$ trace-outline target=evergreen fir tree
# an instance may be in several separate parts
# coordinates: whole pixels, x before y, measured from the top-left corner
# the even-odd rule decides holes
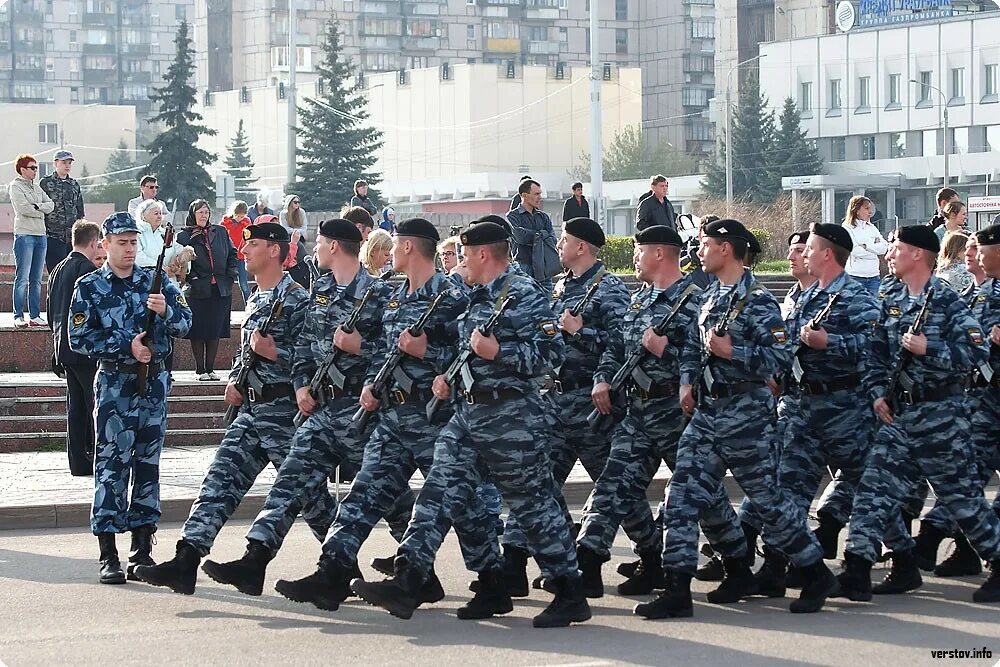
[[[774,158],[772,162],[777,178],[801,175],[811,175],[821,173],[823,166],[823,162],[814,143],[808,140],[805,132],[801,129],[800,116],[797,106],[792,97],[787,97],[779,119],[775,142]]]
[[[89,178],[90,174],[88,167],[85,162],[80,172],[79,176],[79,180],[81,180]]]
[[[117,150],[112,153],[109,157],[105,172],[110,174],[104,178],[108,183],[120,181],[125,181],[132,180],[135,176],[135,162],[124,139],[120,139]]]
[[[371,170],[376,161],[376,153],[383,145],[381,132],[364,124],[368,117],[364,98],[354,87],[350,64],[342,55],[340,33],[337,23],[332,20],[328,23],[323,45],[324,59],[317,69],[323,92],[315,98],[306,99],[299,109],[297,183],[288,190],[299,195],[305,210],[330,211],[338,210],[352,197],[354,180],[363,179],[370,183],[379,181],[382,175]],[[374,190],[370,190],[369,196],[375,200]]]
[[[238,124],[237,132],[227,147],[228,153],[226,160],[225,172],[233,176],[235,184],[235,191],[237,198],[245,198],[253,193],[252,185],[258,180],[252,175],[254,165],[250,158],[249,151],[248,138],[244,130],[243,120],[241,119]]]
[[[183,209],[195,198],[204,198],[214,202],[214,181],[204,167],[215,161],[216,156],[197,147],[199,137],[216,135],[216,131],[201,124],[202,116],[193,111],[196,101],[196,91],[191,83],[194,73],[193,50],[187,21],[182,21],[179,25],[175,40],[176,55],[164,78],[166,84],[149,96],[152,102],[159,104],[159,113],[149,123],[161,123],[167,127],[147,146],[151,157],[147,172],[157,177],[160,188],[158,197],[162,200],[178,199],[178,209]]]

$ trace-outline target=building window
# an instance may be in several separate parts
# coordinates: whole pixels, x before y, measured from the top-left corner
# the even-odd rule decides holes
[[[58,125],[54,123],[47,124],[39,124],[38,129],[39,143],[46,144],[55,144],[59,142],[58,135]]]
[[[71,58],[69,61],[69,69],[70,73],[78,73],[80,70],[80,61],[76,58]]]
[[[986,152],[995,151],[1000,151],[1000,125],[994,125],[985,127],[985,145],[984,149]]]
[[[876,157],[875,138],[874,134],[860,137],[860,160],[874,160]]]
[[[870,113],[870,77],[865,76],[858,79],[858,101],[856,113]]]
[[[922,146],[921,155],[927,157],[939,155],[937,144],[937,129],[932,129],[922,131]]]
[[[471,24],[467,26],[467,40],[475,40],[475,25]]]
[[[836,137],[831,139],[831,155],[830,160],[833,162],[841,162],[846,160],[846,139],[843,137]]]
[[[175,20],[180,21],[186,21],[186,6],[182,4],[176,4],[175,7]]]
[[[840,116],[842,108],[841,83],[841,79],[832,79],[829,83],[829,108],[827,112],[827,116]]]
[[[486,24],[486,30],[485,37],[489,38],[508,39],[515,39],[519,38],[519,23],[497,22],[490,22]]]
[[[965,101],[964,88],[965,68],[952,68],[951,72],[949,105],[964,105]]]
[[[691,24],[691,37],[695,39],[714,39],[714,30],[715,24],[714,19],[694,19]]]
[[[77,32],[78,31],[72,30],[70,31],[69,32],[69,43],[73,45],[77,44],[78,43]]]
[[[628,21],[628,0],[615,0],[615,20],[620,21]]]
[[[811,114],[812,112],[812,82],[802,82],[800,85],[800,90],[799,107],[802,115]]]
[[[70,104],[79,104],[79,87],[70,87]]]
[[[906,157],[906,133],[891,133],[889,136],[889,140],[890,158],[901,158]]]
[[[928,71],[922,71],[919,75],[919,95],[916,107],[919,108],[924,108],[932,105],[931,98],[932,72]]]
[[[615,40],[616,54],[621,55],[628,55],[628,29],[615,29]]]
[[[565,27],[559,27],[559,41],[565,43],[568,41],[568,29]]]
[[[984,97],[983,102],[996,102],[998,94],[998,64],[987,64],[984,69],[983,92]]]
[[[949,128],[950,141],[949,142],[949,154],[969,153],[969,140],[970,134],[968,126],[959,128]]]
[[[888,88],[887,92],[888,102],[886,106],[886,110],[901,109],[900,93],[901,79],[901,74],[890,74],[888,80]]]

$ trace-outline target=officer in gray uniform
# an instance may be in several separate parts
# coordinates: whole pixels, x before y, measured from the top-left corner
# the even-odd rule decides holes
[[[100,544],[100,583],[125,584],[115,542],[115,533],[132,531],[132,548],[128,561],[129,577],[136,565],[151,564],[152,537],[160,516],[159,461],[166,428],[166,414],[170,377],[162,362],[171,353],[172,337],[182,337],[191,326],[192,314],[178,288],[164,276],[160,293],[150,293],[155,271],[135,265],[138,231],[135,220],[127,212],[116,212],[103,222],[104,245],[109,257],[104,266],[78,280],[69,307],[69,345],[74,352],[99,360],[95,386],[95,452],[94,473],[95,491],[90,525]],[[145,338],[147,311],[155,313],[152,341]],[[140,367],[145,363],[147,375],[145,386],[138,386]]]

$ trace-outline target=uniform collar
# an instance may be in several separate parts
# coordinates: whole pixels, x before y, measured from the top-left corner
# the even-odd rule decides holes
[[[446,282],[452,284],[442,272],[435,272],[423,285],[411,294],[408,293],[409,287],[409,278],[405,279],[401,286],[396,291],[396,299],[402,301],[415,301],[423,299],[433,299],[438,293],[442,291],[442,284]]]
[[[579,281],[588,282],[600,271],[604,268],[604,264],[599,259],[592,267],[582,274],[578,276],[571,272],[567,273],[566,280],[567,282],[572,281]]]
[[[133,265],[132,273],[127,278],[119,278],[112,270],[109,263],[107,261],[98,271],[102,276],[110,281],[118,280],[125,283],[134,284],[139,283],[142,272],[141,268],[137,265]]]

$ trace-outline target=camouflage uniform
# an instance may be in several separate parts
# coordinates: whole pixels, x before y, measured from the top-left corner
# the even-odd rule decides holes
[[[787,492],[778,486],[773,458],[774,400],[766,381],[790,365],[791,348],[777,302],[748,269],[727,295],[720,294],[721,283],[712,283],[706,292],[698,323],[704,337],[736,302],[740,310],[728,329],[734,347],[731,361],[713,357],[710,369],[714,379],[713,392],[708,391],[702,376],[701,401],[679,442],[676,468],[666,497],[663,568],[674,572],[693,574],[697,566],[698,517],[708,510],[719,511],[718,505],[726,500],[719,494],[727,466],[763,521],[771,545],[788,556],[796,566],[811,565],[821,559],[821,547],[807,527],[806,516]],[[735,547],[730,557],[741,558],[748,552],[744,541]]]
[[[382,312],[382,335],[364,384],[371,384],[404,330],[413,326],[438,293],[445,293],[425,327],[427,350],[423,360],[405,354],[398,368],[413,381],[412,393],[407,394],[393,381],[387,396],[381,397],[378,425],[365,450],[364,460],[323,546],[323,556],[349,572],[356,566],[359,549],[380,517],[403,495],[408,495],[410,478],[418,468],[427,479],[433,467],[434,443],[440,429],[426,420],[425,405],[432,396],[430,386],[437,375],[444,372],[454,355],[457,333],[454,323],[468,307],[468,297],[442,274],[438,273],[411,295],[408,282],[396,289]],[[454,516],[456,532],[469,570],[480,572],[500,567],[500,554],[493,527],[495,519],[475,494]],[[444,405],[441,410],[451,414],[450,407]]]
[[[95,492],[90,525],[94,534],[124,532],[143,525],[155,525],[160,517],[159,460],[166,428],[166,411],[170,377],[163,363],[172,348],[171,337],[183,337],[191,326],[192,314],[175,284],[164,277],[161,290],[166,300],[166,317],[156,317],[150,370],[144,395],[137,394],[135,371],[123,369],[137,363],[131,352],[131,340],[145,328],[146,304],[155,270],[135,266],[130,277],[118,278],[107,264],[77,281],[69,309],[69,343],[73,351],[97,359],[99,367],[95,383]],[[131,476],[131,501],[128,495]]]
[[[918,390],[943,392],[941,396],[902,405],[892,424],[883,424],[876,437],[867,466],[856,495],[846,551],[871,563],[876,560],[878,541],[893,522],[900,541],[895,550],[911,551],[915,544],[906,534],[898,509],[900,500],[922,475],[932,484],[942,506],[953,516],[977,552],[988,560],[1000,559],[1000,519],[992,512],[975,479],[976,464],[973,449],[969,443],[970,427],[967,404],[962,389],[962,378],[990,356],[980,324],[949,285],[933,276],[927,285],[935,289],[923,332],[928,339],[928,354],[914,357],[907,370]],[[918,314],[924,298],[910,299],[905,290],[892,290],[882,300],[880,317],[865,366],[865,384],[871,401],[885,394],[890,371],[901,349],[901,338]]]
[[[278,549],[303,505],[313,498],[325,508],[323,516],[310,525],[320,540],[324,539],[337,511],[337,502],[328,493],[327,480],[337,466],[342,465],[355,473],[361,467],[364,445],[371,434],[371,427],[359,436],[352,421],[364,379],[382,330],[381,318],[392,290],[388,283],[374,278],[361,266],[349,285],[339,287],[330,271],[314,281],[304,326],[295,344],[292,378],[296,390],[308,386],[321,360],[332,350],[334,331],[347,320],[370,286],[377,282],[358,319],[357,331],[363,337],[361,356],[342,353],[338,359],[338,368],[346,378],[343,396],[332,397],[305,420],[296,431],[263,507],[247,534],[247,538],[263,543],[273,552]],[[408,520],[413,498],[407,487],[401,490],[387,517],[397,539],[401,538]]]
[[[684,427],[684,419],[679,404],[679,384],[692,384],[698,369],[698,335],[696,330],[699,301],[697,293],[679,313],[666,333],[669,343],[661,359],[648,354],[640,367],[653,381],[652,396],[647,398],[635,387],[627,388],[626,415],[614,430],[608,461],[585,506],[578,543],[607,561],[619,524],[623,522],[639,553],[660,552],[663,529],[652,519],[646,494],[653,476],[663,460],[674,470],[677,456],[677,442]],[[602,355],[594,376],[594,383],[611,381],[629,353],[639,349],[644,332],[673,310],[684,293],[695,286],[692,276],[686,276],[655,296],[649,285],[634,294],[624,315],[621,330],[617,331]],[[726,556],[743,544],[742,532],[732,529],[736,518],[729,502],[720,489],[718,503],[701,517],[703,526],[711,542]]]
[[[621,325],[629,299],[628,288],[599,262],[580,276],[569,274],[558,282],[555,288],[553,310],[558,318],[565,311],[575,306],[594,283],[599,287],[581,314],[584,327],[575,335],[563,334],[565,342],[565,357],[554,390],[548,393],[553,401],[554,426],[550,445],[554,480],[560,490],[579,458],[590,476],[596,482],[607,463],[612,428],[617,420],[609,420],[598,433],[589,427],[587,417],[593,407],[591,392],[599,359],[612,339],[620,336]],[[504,544],[527,548],[527,539],[512,512],[508,517],[503,539]],[[644,508],[648,519],[649,510],[647,502]]]
[[[510,266],[493,281],[470,292],[470,308],[458,318],[460,349],[468,347],[473,329],[483,324],[507,295],[515,299],[493,332],[500,344],[498,355],[492,362],[473,355],[469,364],[475,387],[453,387],[456,410],[436,440],[433,465],[415,505],[413,516],[396,561],[410,586],[419,586],[428,574],[453,516],[474,496],[474,487],[485,473],[496,484],[527,535],[531,549],[546,578],[578,577],[570,527],[554,496],[551,463],[544,442],[548,435],[543,398],[539,395],[537,380],[562,354],[564,344],[546,296],[532,280]]]
[[[39,185],[53,201],[54,205],[53,212],[45,215],[46,236],[56,239],[64,244],[70,244],[72,226],[76,221],[84,218],[84,204],[79,183],[71,177],[61,178],[54,172],[39,180]]]
[[[258,475],[270,463],[279,469],[287,454],[294,430],[293,419],[297,409],[292,395],[291,378],[294,345],[299,339],[308,305],[308,293],[285,273],[273,290],[256,290],[247,304],[247,315],[241,333],[242,349],[248,349],[251,334],[269,317],[274,298],[281,298],[284,304],[282,312],[270,331],[278,351],[278,361],[258,360],[253,371],[264,385],[287,385],[287,393],[268,401],[251,402],[245,401],[237,417],[228,428],[205,477],[197,498],[182,529],[181,539],[195,548],[203,556],[209,552],[219,531],[238,506]],[[304,517],[318,537],[329,524],[329,514],[333,509],[333,501],[325,488],[303,505]],[[242,366],[242,354],[238,354],[229,378],[230,382],[235,381]]]

